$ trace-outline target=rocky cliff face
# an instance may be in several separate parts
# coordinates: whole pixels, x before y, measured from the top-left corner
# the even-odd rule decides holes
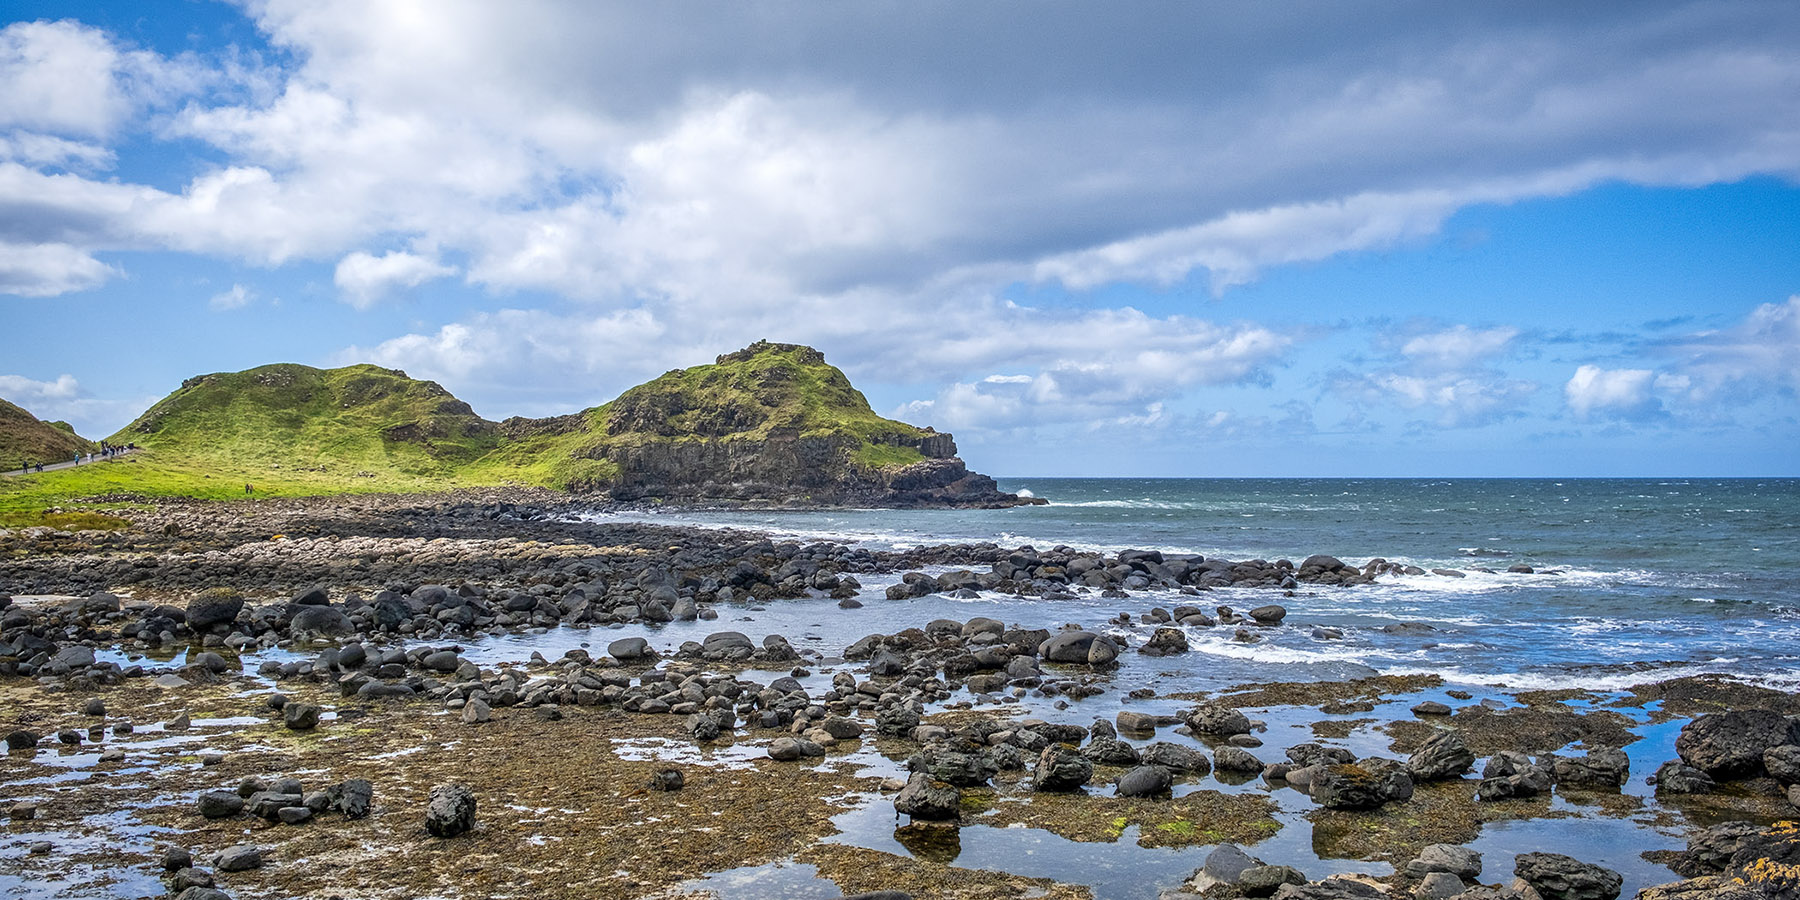
[[[810,347],[759,342],[743,350],[720,356],[713,365],[675,371],[627,392],[589,417],[605,429],[576,453],[615,465],[618,473],[603,487],[618,500],[751,501],[831,505],[906,506],[1009,506],[1031,501],[998,491],[992,478],[969,471],[959,458],[952,436],[878,417],[844,375]]]

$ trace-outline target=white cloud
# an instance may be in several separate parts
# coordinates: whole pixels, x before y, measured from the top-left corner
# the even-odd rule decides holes
[[[1792,397],[1800,393],[1800,294],[1782,303],[1760,304],[1740,322],[1728,328],[1685,335],[1652,347],[1651,352],[1665,361],[1656,368],[1605,368],[1590,364],[1581,365],[1564,387],[1569,408],[1577,417],[1645,420],[1671,415],[1714,420],[1726,419],[1734,409],[1761,401],[1772,394]]]
[[[40,381],[17,375],[0,375],[0,396],[43,417],[40,411],[47,404],[62,403],[76,399],[82,395],[80,384],[74,376],[66,373],[51,381]]]
[[[48,166],[92,170],[110,168],[116,158],[113,151],[96,143],[77,141],[31,132],[18,132],[9,136],[0,134],[0,161],[13,161],[29,166]]]
[[[1657,375],[1649,369],[1605,369],[1592,365],[1581,365],[1563,388],[1569,408],[1579,417],[1608,416],[1623,418],[1643,418],[1658,415],[1664,411],[1652,392]]]
[[[1447,330],[1419,335],[1409,339],[1400,347],[1400,353],[1411,361],[1436,369],[1460,369],[1501,354],[1508,350],[1519,333],[1519,329],[1511,327],[1498,327],[1480,330],[1471,329],[1465,325],[1458,325]]]
[[[238,309],[246,306],[255,299],[255,293],[241,284],[234,284],[230,289],[213,295],[209,301],[209,307],[215,311],[226,311]]]
[[[64,243],[11,244],[0,240],[0,293],[8,293],[26,297],[47,297],[95,288],[120,273],[82,250]]]
[[[379,257],[360,251],[345,256],[337,265],[333,281],[350,305],[366,309],[397,288],[413,288],[433,279],[455,274],[457,270],[428,257],[401,251],[391,251]]]
[[[205,78],[189,65],[148,52],[121,49],[101,31],[71,20],[14,22],[0,30],[0,98],[0,128],[15,126],[58,134],[108,138],[128,118],[147,105],[196,88]]]

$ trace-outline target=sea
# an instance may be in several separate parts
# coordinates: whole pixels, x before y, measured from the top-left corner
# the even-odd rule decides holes
[[[1026,625],[1071,622],[1093,627],[1124,612],[1134,621],[1111,628],[1122,636],[1148,637],[1142,614],[1158,604],[1229,605],[1241,610],[1273,601],[1288,607],[1290,628],[1260,632],[1257,643],[1239,643],[1232,628],[1188,629],[1207,681],[1332,679],[1370,674],[1437,674],[1452,682],[1516,690],[1579,688],[1608,691],[1685,675],[1720,672],[1781,689],[1800,689],[1800,479],[1683,479],[1004,478],[999,488],[1047,500],[1046,505],[993,510],[665,510],[597,515],[692,526],[757,530],[779,539],[897,549],[933,544],[994,542],[1002,547],[1140,549],[1227,559],[1300,559],[1326,553],[1355,566],[1377,557],[1429,570],[1425,575],[1382,576],[1374,586],[1302,587],[1289,596],[1264,588],[1214,590],[1200,597],[1146,591],[1126,601],[1090,594],[1067,602],[992,596],[962,601],[935,596],[873,612],[834,638],[921,624],[930,618],[987,615]],[[1307,625],[1336,629],[1343,639],[1319,639]]]

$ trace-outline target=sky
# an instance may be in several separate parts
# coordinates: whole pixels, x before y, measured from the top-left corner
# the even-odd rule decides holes
[[[1789,2],[1290,2],[1281,4],[901,2],[655,3],[302,0],[10,3],[0,31],[0,396],[96,438],[109,435],[190,376],[280,362],[384,365],[439,382],[488,418],[560,415],[607,401],[629,386],[764,339],[815,345],[887,415],[953,432],[970,467],[997,475],[1270,476],[1800,476],[1800,6]]]

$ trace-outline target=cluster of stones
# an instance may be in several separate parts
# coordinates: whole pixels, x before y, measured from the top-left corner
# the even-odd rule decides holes
[[[361,819],[370,813],[373,795],[372,783],[363,779],[351,779],[320,790],[307,791],[299,778],[285,777],[276,779],[246,778],[233,790],[214,790],[201,793],[196,800],[196,812],[208,819],[229,819],[246,813],[273,823],[296,825],[311,821],[317,816],[329,812],[339,813],[346,819]]]
[[[1218,587],[1262,587],[1292,589],[1302,584],[1351,585],[1370,583],[1390,565],[1385,559],[1372,560],[1359,570],[1334,557],[1315,554],[1297,565],[1286,559],[1271,561],[1257,559],[1238,561],[1194,555],[1166,555],[1158,551],[1126,550],[1112,556],[1060,546],[1043,552],[1027,547],[1005,552],[985,573],[963,570],[932,576],[922,572],[909,572],[886,592],[889,599],[903,599],[937,593],[966,597],[977,591],[994,591],[1022,596],[1067,597],[1076,589],[1100,590],[1104,596],[1125,596],[1126,591],[1156,589],[1193,593]]]
[[[195,866],[195,860],[187,849],[177,847],[167,850],[162,858],[163,881],[169,893],[177,900],[231,900],[230,895],[217,887],[213,871]],[[261,848],[250,844],[232,845],[212,858],[212,866],[219,872],[232,873],[260,869],[264,862]]]

